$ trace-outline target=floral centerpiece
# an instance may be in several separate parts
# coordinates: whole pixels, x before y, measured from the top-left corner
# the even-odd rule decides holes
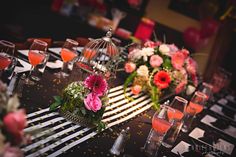
[[[95,125],[97,126],[99,130],[104,128],[105,126],[103,122],[101,121],[103,114],[105,110],[105,105],[107,101],[108,100],[106,95],[108,90],[108,86],[106,80],[100,75],[99,75],[94,74],[89,76],[83,81],[73,82],[66,87],[63,91],[62,96],[56,96],[54,97],[55,101],[50,107],[51,110],[56,110],[59,106],[60,108],[60,112],[67,118],[77,123],[79,123],[83,125]]]
[[[147,91],[150,93],[152,101],[154,108],[159,109],[159,98],[161,95],[165,95],[165,93],[173,93],[173,91],[177,94],[185,90],[189,86],[193,91],[198,84],[197,73],[197,63],[190,56],[188,50],[184,49],[180,49],[173,44],[164,44],[157,42],[147,41],[142,48],[136,48],[130,51],[128,55],[128,60],[125,64],[125,71],[130,74],[126,80],[124,84],[124,92],[126,95],[126,90],[129,84],[132,83],[131,92],[134,94],[138,94],[142,91]],[[127,96],[126,96],[128,99],[133,99]]]
[[[22,151],[20,150],[19,146],[24,143],[29,142],[29,138],[30,136],[24,133],[23,130],[27,125],[27,121],[25,111],[24,109],[18,109],[19,105],[19,101],[16,95],[12,96],[14,97],[9,97],[7,94],[7,89],[5,84],[3,84],[0,80],[0,156],[6,157],[8,156],[15,157],[19,157],[24,156]]]

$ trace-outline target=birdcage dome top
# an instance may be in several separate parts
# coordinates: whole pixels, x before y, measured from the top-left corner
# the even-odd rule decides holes
[[[84,70],[91,73],[106,73],[112,71],[114,71],[114,66],[116,63],[116,61],[119,56],[119,50],[115,44],[113,42],[111,38],[112,34],[112,30],[111,29],[105,34],[107,35],[101,38],[91,40],[88,44],[86,44],[81,53],[79,57],[79,66]]]

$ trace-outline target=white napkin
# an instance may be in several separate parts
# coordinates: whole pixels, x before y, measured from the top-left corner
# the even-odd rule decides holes
[[[61,68],[63,64],[63,62],[59,60],[54,61],[56,62],[47,62],[46,66],[52,69]]]
[[[30,71],[31,67],[31,64],[28,63],[18,58],[18,60],[21,64],[23,67],[16,66],[14,70],[16,73],[20,73],[28,71]]]

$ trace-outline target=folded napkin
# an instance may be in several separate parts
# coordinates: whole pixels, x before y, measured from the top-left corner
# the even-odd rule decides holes
[[[20,66],[16,66],[14,70],[14,72],[19,73],[30,71],[31,68],[31,64],[28,63],[18,58],[18,60],[17,58],[18,62],[22,65]]]

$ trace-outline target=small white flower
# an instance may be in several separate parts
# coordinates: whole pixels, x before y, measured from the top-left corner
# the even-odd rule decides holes
[[[170,48],[165,44],[163,44],[159,46],[159,51],[163,54],[169,56]]]
[[[137,70],[137,74],[138,76],[142,76],[148,78],[149,74],[149,71],[147,66],[145,65],[141,65]]]
[[[148,60],[148,56],[150,56],[154,54],[154,48],[147,47],[143,47],[145,48],[142,48],[141,53],[142,56],[144,61],[146,62]]]

